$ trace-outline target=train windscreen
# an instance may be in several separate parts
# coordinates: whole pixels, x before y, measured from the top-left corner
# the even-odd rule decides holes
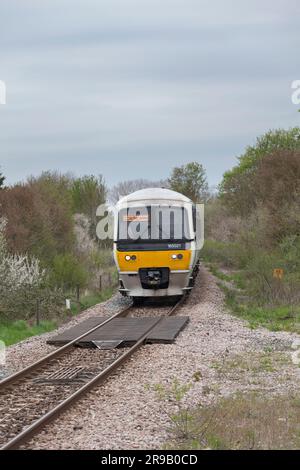
[[[121,209],[119,213],[118,222],[118,241],[136,241],[136,240],[153,242],[158,241],[187,241],[191,239],[188,221],[188,213],[185,207],[148,206],[146,207],[138,207]]]

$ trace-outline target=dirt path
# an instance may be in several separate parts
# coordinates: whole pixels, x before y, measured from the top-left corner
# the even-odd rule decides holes
[[[169,414],[174,408],[173,402],[161,402],[153,388],[154,384],[170,385],[176,377],[180,383],[194,382],[185,399],[187,405],[209,404],[221,397],[230,395],[238,391],[243,392],[255,390],[270,396],[299,390],[300,380],[300,369],[292,361],[292,344],[298,335],[281,332],[274,333],[264,329],[251,330],[244,321],[239,320],[225,311],[223,295],[216,283],[215,279],[206,269],[202,267],[195,287],[187,302],[177,314],[190,316],[190,324],[180,335],[174,345],[148,345],[138,352],[112,377],[102,386],[96,388],[79,401],[73,408],[65,413],[28,444],[26,448],[77,449],[118,449],[159,448],[168,440]],[[195,374],[199,381],[193,381]]]

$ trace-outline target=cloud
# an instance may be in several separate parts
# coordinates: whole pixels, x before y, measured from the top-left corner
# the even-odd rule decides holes
[[[196,159],[206,166],[212,185],[220,180],[223,172],[233,164],[237,155],[260,134],[273,127],[288,127],[296,124],[299,117],[291,102],[290,82],[298,78],[299,8],[297,0],[240,1],[156,0],[56,1],[43,0],[43,5],[37,0],[6,0],[0,4],[1,25],[0,78],[7,83],[7,106],[0,108],[0,164],[10,183],[24,178],[30,173],[36,173],[49,168],[78,173],[103,173],[109,183],[116,183],[119,179],[145,177],[153,179],[167,176],[172,166]]]

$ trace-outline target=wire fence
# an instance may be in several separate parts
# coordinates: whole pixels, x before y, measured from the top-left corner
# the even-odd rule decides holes
[[[110,272],[102,272],[95,278],[94,283],[93,289],[82,288],[78,284],[75,289],[64,294],[63,302],[65,302],[64,306],[66,310],[72,310],[72,304],[76,304],[80,312],[82,306],[81,301],[82,298],[87,296],[90,294],[94,294],[101,293],[107,289],[116,287],[118,284],[117,278]],[[40,325],[41,319],[43,316],[43,303],[45,299],[41,298],[37,298],[35,306],[35,322],[37,326]]]

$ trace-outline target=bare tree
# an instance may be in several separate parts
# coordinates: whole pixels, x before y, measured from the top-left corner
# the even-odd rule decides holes
[[[153,187],[162,187],[166,188],[169,187],[168,180],[151,181],[144,179],[138,179],[134,180],[130,180],[119,183],[113,187],[111,189],[108,193],[108,200],[111,205],[117,203],[120,198],[138,190]]]

